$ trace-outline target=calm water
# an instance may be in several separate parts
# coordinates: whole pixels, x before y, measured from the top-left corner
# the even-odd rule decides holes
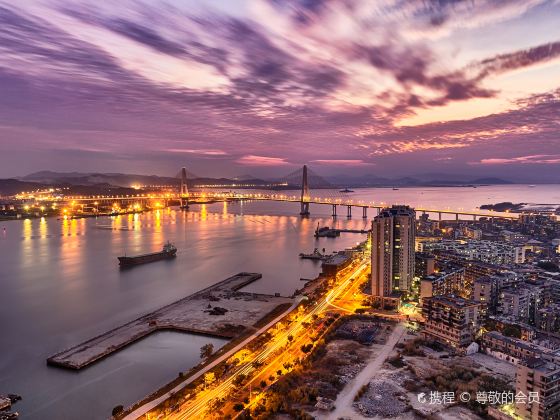
[[[251,291],[289,295],[303,284],[299,278],[313,278],[321,269],[315,262],[298,260],[297,253],[325,247],[329,252],[354,245],[361,235],[346,234],[336,239],[314,239],[312,233],[317,223],[332,225],[329,206],[311,206],[311,219],[298,218],[298,204],[246,202],[193,207],[188,213],[168,209],[158,212],[107,218],[60,221],[53,219],[0,222],[0,393],[16,392],[25,398],[14,407],[26,419],[105,419],[115,405],[132,403],[199,362],[199,347],[211,341],[216,348],[224,344],[222,340],[172,333],[156,334],[80,372],[72,372],[45,366],[45,360],[48,356],[194,292],[240,271],[263,272],[263,279],[249,286]],[[493,186],[476,188],[452,188],[362,189],[346,196],[356,201],[396,202],[435,207],[473,209],[482,204],[502,201],[548,203],[560,203],[560,187],[556,186]],[[124,271],[118,269],[116,256],[158,250],[166,240],[171,240],[180,250],[175,260],[158,262]],[[341,216],[336,223],[340,227],[362,228],[368,224],[358,211],[350,222]]]

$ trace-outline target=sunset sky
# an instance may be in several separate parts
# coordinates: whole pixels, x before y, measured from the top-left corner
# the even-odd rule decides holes
[[[212,0],[124,1],[0,0],[0,177],[18,176],[40,170],[120,172],[174,175],[181,165],[200,175],[272,175],[290,172],[305,162],[320,174],[366,173],[391,177],[429,173],[464,174],[532,181],[560,181],[560,0],[488,1],[329,0]]]

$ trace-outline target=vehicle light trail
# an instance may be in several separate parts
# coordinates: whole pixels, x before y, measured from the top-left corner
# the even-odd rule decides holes
[[[275,337],[274,342],[268,346],[258,354],[252,362],[241,367],[233,374],[214,388],[206,392],[203,392],[200,399],[180,413],[170,416],[171,419],[181,420],[192,419],[202,417],[207,409],[210,402],[217,398],[225,396],[234,386],[233,382],[238,375],[248,375],[255,369],[253,366],[254,361],[263,362],[272,354],[279,349],[283,347],[289,335],[295,336],[299,330],[303,328],[303,323],[310,321],[313,316],[329,309],[331,300],[343,292],[355,277],[361,275],[368,265],[367,261],[362,261],[355,269],[344,275],[345,279],[336,286],[312,309],[305,315],[288,328],[282,335]]]

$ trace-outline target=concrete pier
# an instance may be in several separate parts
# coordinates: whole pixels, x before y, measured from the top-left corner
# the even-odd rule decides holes
[[[169,330],[227,338],[233,338],[241,334],[280,305],[293,302],[290,298],[243,292],[238,291],[243,287],[261,278],[261,274],[243,272],[229,278],[135,320],[47,358],[47,364],[70,369],[79,370],[139,340],[156,331]]]

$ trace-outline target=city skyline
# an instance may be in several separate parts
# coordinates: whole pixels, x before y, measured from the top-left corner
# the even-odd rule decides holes
[[[16,5],[0,0],[0,90],[0,131],[3,160],[0,177],[22,176],[40,169],[68,171],[166,174],[187,162],[194,173],[208,175],[208,169],[221,176],[282,174],[307,163],[326,176],[344,173],[387,175],[431,173],[462,174],[557,182],[560,165],[558,126],[560,30],[557,26],[560,8],[558,1],[490,2],[384,2],[272,1],[233,2],[158,1],[97,5],[87,0],[67,4],[63,1],[35,0]]]

